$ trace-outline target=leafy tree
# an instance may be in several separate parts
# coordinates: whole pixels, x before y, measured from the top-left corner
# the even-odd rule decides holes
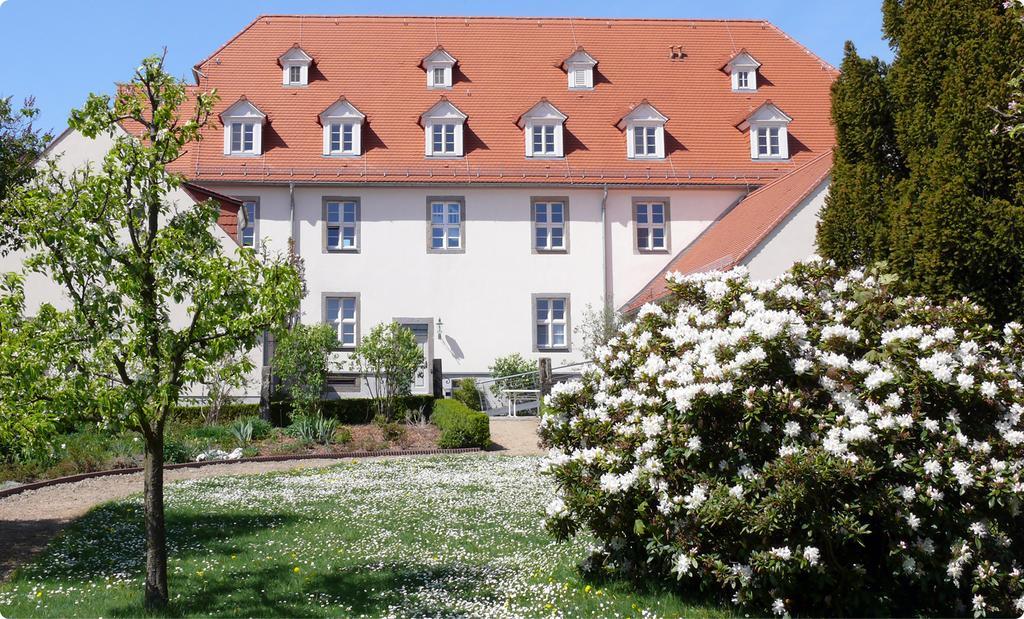
[[[590,304],[586,305],[580,323],[573,330],[581,339],[580,351],[584,358],[590,360],[594,359],[598,348],[605,345],[616,335],[618,330],[623,325],[623,317],[609,304],[603,304],[597,309]]]
[[[402,397],[410,393],[413,381],[424,364],[423,353],[412,330],[394,322],[377,324],[360,342],[352,354],[350,360],[351,367],[368,378],[367,383],[373,403],[376,418],[389,423],[398,417]]]
[[[484,410],[483,395],[472,378],[464,378],[460,380],[452,391],[452,398],[462,403],[472,410],[476,411],[480,411]]]
[[[168,602],[163,484],[165,424],[185,386],[201,382],[219,360],[254,348],[263,332],[297,310],[302,282],[286,258],[248,249],[226,252],[214,230],[219,208],[212,202],[180,204],[173,195],[183,180],[166,169],[199,134],[215,102],[215,93],[188,94],[187,86],[165,73],[161,57],[144,59],[130,84],[120,87],[115,97],[91,95],[83,108],[72,112],[68,125],[91,139],[105,133],[115,141],[99,168],[62,172],[53,162],[31,185],[15,193],[8,208],[19,224],[30,253],[25,269],[48,275],[61,286],[71,306],[64,312],[45,305],[36,319],[49,335],[34,342],[26,335],[1,352],[39,360],[42,346],[48,346],[46,370],[54,395],[36,394],[27,384],[37,378],[31,370],[20,374],[20,389],[0,400],[0,417],[22,415],[22,405],[39,396],[49,414],[64,415],[69,403],[95,411],[112,423],[134,428],[144,437],[144,499],[146,550],[145,607],[163,608]],[[19,291],[11,287],[2,302],[17,306]],[[119,125],[128,125],[138,135],[128,136],[118,130]],[[0,365],[15,366],[9,358]]]
[[[337,343],[337,333],[331,325],[321,324],[311,326],[302,324],[298,324],[290,329],[285,330],[278,336],[272,364],[275,375],[282,381],[283,387],[291,400],[293,415],[320,414],[322,396],[330,366],[330,355]]]
[[[833,106],[838,142],[832,192],[818,238],[823,254],[846,265],[853,261],[886,260],[916,291],[940,300],[970,296],[985,306],[1001,322],[1024,314],[1024,143],[997,129],[1003,119],[997,111],[1012,99],[1013,87],[1010,81],[1024,55],[1024,29],[999,0],[962,0],[955,2],[911,2],[888,0],[883,3],[884,32],[896,54],[891,67],[860,59],[850,47],[835,92]]]
[[[33,99],[27,98],[20,109],[15,108],[10,97],[0,99],[0,208],[13,189],[29,181],[35,173],[34,163],[52,138],[49,133],[40,131],[33,124],[38,112]],[[20,246],[16,226],[0,225],[0,251]]]
[[[529,361],[516,352],[506,356],[497,358],[489,368],[494,381],[491,386],[491,392],[500,402],[508,399],[502,394],[507,390],[526,390],[538,388],[537,362]]]

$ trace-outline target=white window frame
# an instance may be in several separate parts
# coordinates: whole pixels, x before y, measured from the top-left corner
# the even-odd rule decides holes
[[[245,157],[254,157],[262,155],[262,129],[267,117],[246,98],[242,98],[219,115],[224,131],[224,145],[223,152],[224,156]],[[250,127],[251,134],[249,140],[245,139],[246,127]],[[236,141],[236,130],[240,139]]]
[[[359,330],[360,300],[358,294],[350,293],[325,293],[323,295],[323,322],[330,325],[334,326],[337,339],[336,350],[352,350],[359,344]],[[350,316],[344,315],[351,309]]]
[[[303,85],[302,72],[302,66],[297,64],[288,65],[288,85]]]
[[[759,123],[750,125],[751,143],[751,158],[755,160],[789,160],[788,139],[788,129],[785,124],[775,123]],[[766,152],[762,152],[761,146],[763,142],[766,146]]]
[[[534,253],[568,253],[568,231],[569,227],[568,204],[568,199],[563,197],[536,197],[531,200],[531,219],[533,223],[532,245]],[[558,207],[561,212],[561,222],[553,222],[555,207]],[[553,242],[556,236],[561,238],[561,243],[557,245]],[[539,243],[539,237],[543,231],[544,243]],[[556,235],[555,231],[561,233]]]
[[[734,68],[731,73],[731,78],[732,90],[735,92],[753,92],[757,90],[757,71],[756,67]]]
[[[435,157],[461,157],[463,153],[463,122],[452,120],[441,120],[429,122],[426,127],[427,155]],[[442,149],[436,151],[434,138],[436,130],[440,130],[442,137],[441,143]],[[451,150],[447,149],[450,143]]]
[[[527,157],[535,157],[539,158],[548,157],[562,157],[564,152],[563,122],[547,121],[545,122],[531,122],[527,123],[526,139]],[[536,140],[538,135],[542,137],[542,148],[539,152],[536,148]],[[549,145],[551,150],[546,150]]]
[[[449,196],[436,196],[427,198],[427,253],[465,253],[465,240],[466,236],[465,221],[465,201],[463,197]],[[435,247],[434,239],[440,239],[441,247]],[[439,230],[440,234],[435,236],[435,230]],[[454,239],[456,245],[451,244]]]
[[[665,157],[664,134],[664,125],[660,123],[653,123],[645,122],[643,123],[630,123],[627,127],[627,157],[631,159],[662,159]],[[644,134],[645,138],[643,143],[645,147],[644,152],[636,152],[636,140],[639,133]],[[648,150],[649,141],[646,138],[648,131],[653,131],[653,150]]]
[[[570,332],[570,296],[566,294],[534,294],[532,301],[533,344],[535,352],[567,352],[571,349]],[[561,326],[561,342],[556,342],[556,332]],[[557,304],[561,304],[561,318],[557,318]],[[541,332],[546,340],[542,343]]]
[[[331,122],[328,126],[328,146],[326,155],[358,155],[359,153],[357,133],[358,135],[361,123],[349,121],[344,121],[340,122]]]
[[[238,198],[242,203],[241,209],[245,210],[245,224],[244,228],[239,221],[237,236],[239,245],[243,247],[255,247],[258,240],[259,198]]]
[[[633,200],[634,247],[638,253],[665,253],[670,251],[670,225],[670,207],[667,199],[653,198],[638,198]],[[661,206],[661,223],[655,222],[655,206]],[[659,236],[656,232],[660,232],[661,246],[655,245],[655,239]]]
[[[365,116],[348,101],[341,99],[333,104],[319,116],[323,129],[323,156],[328,157],[357,157],[362,155],[362,128]],[[347,149],[345,142],[345,127],[349,127],[351,133]],[[335,147],[335,127],[337,127],[339,149]]]
[[[352,197],[340,197],[324,196],[323,201],[323,208],[322,219],[324,228],[323,241],[323,249],[325,253],[356,253],[360,251],[361,216],[360,199]],[[332,232],[337,235],[336,243],[332,244],[331,240]]]
[[[232,121],[229,125],[229,144],[230,154],[237,155],[252,155],[257,154],[256,143],[256,126],[258,123],[251,121]]]

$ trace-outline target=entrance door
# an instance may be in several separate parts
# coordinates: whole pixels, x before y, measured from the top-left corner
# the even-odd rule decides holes
[[[430,394],[432,387],[432,367],[433,361],[432,346],[433,320],[429,318],[395,318],[396,322],[412,331],[423,352],[424,362],[413,381],[411,388],[412,394]]]

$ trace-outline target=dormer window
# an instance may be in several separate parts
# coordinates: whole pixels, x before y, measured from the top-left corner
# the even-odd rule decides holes
[[[256,156],[262,154],[262,129],[267,116],[243,96],[220,115],[225,130],[224,141],[224,154],[232,156]]]
[[[463,144],[463,134],[464,126],[467,116],[443,96],[437,103],[421,116],[420,120],[425,132],[425,155],[429,157],[460,157],[464,155]]]
[[[737,126],[741,130],[749,129],[751,156],[752,160],[784,160],[789,159],[788,138],[788,127],[792,119],[770,101],[760,106]]]
[[[421,65],[427,73],[427,87],[430,89],[448,89],[452,88],[453,82],[453,70],[457,60],[441,47],[439,46],[422,60]]]
[[[296,87],[308,85],[309,68],[313,58],[310,56],[296,44],[278,58],[279,62],[283,70],[283,85]]]
[[[665,125],[668,118],[662,114],[649,102],[644,100],[618,121],[617,127],[626,132],[627,157],[631,159],[661,159],[665,157]]]
[[[758,61],[745,50],[741,50],[730,59],[726,64],[721,67],[721,70],[731,75],[731,80],[732,90],[738,92],[757,90],[757,72],[761,65]]]
[[[358,109],[342,97],[318,116],[323,129],[323,156],[360,156],[362,127],[365,117]]]
[[[545,99],[541,100],[517,120],[517,125],[524,130],[526,157],[564,157],[563,139],[565,116],[555,106]]]
[[[568,78],[568,88],[572,90],[588,90],[594,88],[594,68],[598,62],[581,47],[579,47],[575,52],[563,61],[562,68],[566,71]]]

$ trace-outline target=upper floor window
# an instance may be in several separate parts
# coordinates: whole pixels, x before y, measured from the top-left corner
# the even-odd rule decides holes
[[[296,44],[291,48],[279,57],[278,61],[283,70],[283,84],[286,86],[304,86],[308,85],[309,68],[312,62],[312,57],[310,56]]]
[[[460,198],[434,198],[428,200],[428,215],[429,227],[428,251],[435,252],[462,251],[464,247],[464,201]]]
[[[567,295],[535,295],[534,300],[535,330],[535,351],[569,350],[569,328],[568,311],[569,299]]]
[[[466,115],[446,99],[442,97],[440,101],[421,116],[421,123],[424,127],[426,140],[425,147],[425,156],[456,157],[463,157],[463,134]]]
[[[324,198],[324,242],[326,251],[357,251],[359,246],[359,200],[352,198]]]
[[[594,68],[598,62],[580,46],[576,51],[563,61],[562,66],[566,72],[568,77],[568,88],[575,90],[585,90],[594,88]]]
[[[516,124],[525,130],[526,157],[560,157],[564,156],[563,142],[564,124],[566,117],[553,105],[545,99],[541,100],[528,111],[519,117]]]
[[[567,202],[563,199],[556,200],[548,199],[534,199],[533,204],[534,240],[534,249],[539,252],[564,252],[567,248],[566,228],[567,216]]]
[[[637,200],[634,204],[634,221],[636,233],[636,249],[641,252],[662,252],[668,250],[668,208],[667,201]]]
[[[757,91],[757,72],[761,65],[751,54],[744,49],[737,53],[727,62],[721,68],[721,70],[731,75],[731,85],[733,91]]]
[[[254,247],[256,243],[257,233],[258,201],[254,199],[244,199],[242,203],[242,217],[239,223],[238,236],[240,244],[244,247]]]
[[[338,346],[343,349],[351,349],[357,345],[358,325],[358,297],[354,295],[333,295],[327,294],[324,299],[324,322],[333,326],[336,330]]]
[[[361,140],[362,126],[365,116],[349,102],[343,98],[333,104],[323,112],[319,116],[324,131],[323,144],[323,155],[328,156],[361,156]]]
[[[452,89],[454,66],[457,60],[441,47],[439,46],[421,61],[421,65],[427,73],[427,87],[433,89]]]
[[[740,130],[749,129],[751,154],[751,159],[784,160],[789,158],[788,139],[788,127],[792,119],[770,101],[764,103],[737,126]]]
[[[621,129],[625,129],[627,141],[627,157],[631,159],[636,158],[652,158],[659,159],[665,157],[665,128],[668,118],[662,114],[649,102],[643,100],[638,104],[618,122],[617,126]]]
[[[253,104],[243,97],[219,115],[225,128],[224,145],[224,155],[253,156],[262,154],[262,129],[267,116]]]

